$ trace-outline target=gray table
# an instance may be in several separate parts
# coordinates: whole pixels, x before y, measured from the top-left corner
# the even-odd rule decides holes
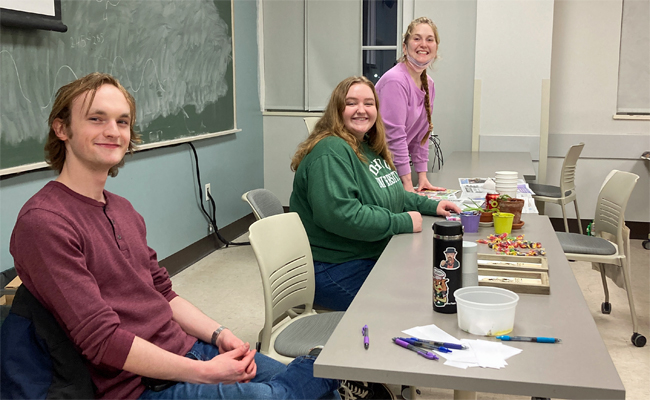
[[[557,398],[598,399],[625,399],[625,390],[552,228],[547,216],[525,215],[525,227],[520,231],[529,240],[541,241],[547,250],[551,295],[520,294],[513,334],[528,336],[553,336],[563,339],[561,344],[510,342],[509,345],[523,349],[522,353],[510,358],[506,369],[469,368],[465,370],[443,365],[444,360],[431,361],[393,344],[391,338],[411,327],[434,324],[457,338],[494,340],[471,335],[458,329],[456,314],[440,314],[432,310],[432,225],[436,218],[425,217],[423,233],[394,236],[315,363],[314,375],[321,377],[459,390]],[[480,228],[479,234],[465,234],[465,240],[477,240],[493,232],[492,228]],[[361,328],[368,323],[370,335],[370,349],[364,351]],[[490,252],[486,245],[479,245],[479,252]]]
[[[506,170],[509,171],[518,171],[519,177],[530,181],[536,179],[536,174],[532,160],[529,152],[455,152],[444,158],[445,163],[440,172],[431,172],[427,174],[429,181],[434,185],[452,188],[459,187],[458,178],[489,177],[494,177],[496,171]]]

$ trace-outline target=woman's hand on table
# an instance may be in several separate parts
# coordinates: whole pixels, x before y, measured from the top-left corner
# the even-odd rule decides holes
[[[446,189],[445,188],[433,186],[428,180],[426,173],[427,172],[422,172],[418,173],[418,187],[417,191],[420,192],[425,190],[438,191],[443,191]]]
[[[457,214],[461,212],[461,210],[459,206],[450,201],[445,200],[441,200],[443,201],[440,201],[437,207],[436,214],[439,216],[445,216],[443,217],[449,216],[452,212],[457,213]]]
[[[406,191],[422,195],[426,195],[427,194],[422,192],[427,191],[445,191],[445,188],[433,186],[428,180],[425,173],[424,178],[420,176],[417,190],[414,187],[411,180],[411,174],[408,175],[400,176],[401,181],[403,186]]]

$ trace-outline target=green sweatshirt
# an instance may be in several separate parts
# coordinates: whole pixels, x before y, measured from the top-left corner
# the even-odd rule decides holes
[[[362,163],[353,150],[343,139],[332,136],[321,140],[301,162],[294,176],[293,191],[290,200],[290,210],[298,213],[308,235],[314,260],[331,263],[341,263],[357,259],[378,259],[391,237],[396,234],[413,232],[412,220],[406,211],[418,211],[423,214],[435,215],[438,202],[404,190],[398,174],[364,142],[361,149],[369,162]]]

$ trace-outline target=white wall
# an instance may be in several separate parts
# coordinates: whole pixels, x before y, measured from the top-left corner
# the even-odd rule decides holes
[[[477,9],[475,78],[481,82],[480,105],[480,151],[530,151],[533,159],[538,159],[542,101],[542,83],[551,77],[551,57],[553,26],[553,0],[532,0],[528,1],[510,0],[478,0]]]
[[[555,4],[551,80],[549,157],[547,183],[559,185],[559,175],[563,157],[571,144],[585,142],[585,147],[577,167],[576,183],[582,219],[593,219],[597,196],[603,180],[612,169],[624,170],[638,174],[640,178],[629,202],[625,218],[630,221],[650,221],[649,162],[640,159],[641,152],[650,149],[650,121],[636,121],[616,120],[612,118],[616,111],[619,54],[622,8],[622,0],[556,0]],[[547,213],[552,216],[560,216],[559,207],[547,206]]]
[[[308,134],[303,118],[307,116],[321,115],[305,113],[290,115],[267,115],[263,116],[264,138],[264,187],[276,195],[284,206],[288,206],[292,188],[294,174],[290,169],[290,163],[298,145],[307,138]]]

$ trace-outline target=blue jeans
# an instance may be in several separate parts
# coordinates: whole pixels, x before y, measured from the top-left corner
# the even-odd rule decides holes
[[[358,259],[339,264],[334,264],[317,261],[314,261],[315,279],[315,291],[314,304],[338,311],[346,311],[375,264],[377,260],[367,259]]]
[[[306,356],[298,357],[287,366],[264,355],[257,353],[254,358],[257,365],[257,375],[248,383],[222,384],[196,384],[180,382],[169,388],[158,392],[147,390],[141,395],[139,399],[315,399],[319,398],[328,399],[340,399],[337,389],[340,385],[338,380],[315,378],[313,374],[313,367],[314,357]],[[188,354],[190,357],[205,361],[213,358],[219,354],[219,348],[198,340]]]

